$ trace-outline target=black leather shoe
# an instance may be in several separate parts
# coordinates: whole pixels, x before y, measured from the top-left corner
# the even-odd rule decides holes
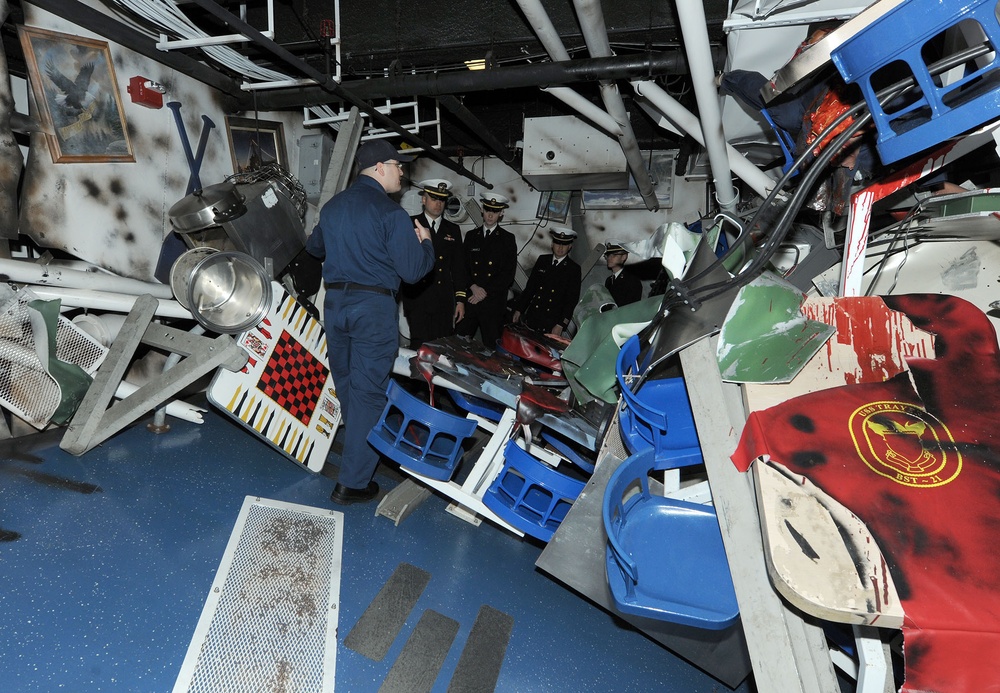
[[[375,498],[379,490],[379,486],[375,481],[371,481],[365,489],[358,489],[347,487],[339,483],[337,483],[331,495],[331,501],[342,505],[346,505],[356,503],[365,503]]]

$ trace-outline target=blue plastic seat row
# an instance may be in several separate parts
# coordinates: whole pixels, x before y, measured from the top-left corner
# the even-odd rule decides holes
[[[436,409],[406,391],[393,380],[387,390],[387,403],[379,421],[369,434],[368,441],[381,453],[407,469],[434,480],[450,481],[464,453],[463,442],[476,431],[476,420],[456,416]],[[528,454],[513,441],[508,441],[504,451],[504,466],[482,496],[482,503],[507,523],[528,535],[548,542],[586,483],[583,475],[574,476],[568,468],[564,474]],[[448,391],[458,405],[487,419],[499,421],[502,409],[487,401]]]
[[[433,479],[446,480],[451,478],[464,451],[463,442],[473,434],[477,427],[476,420],[456,416],[436,409],[406,391],[395,380],[391,380],[387,389],[387,403],[379,421],[367,436],[368,442],[381,453],[406,468]]]
[[[603,522],[607,534],[606,571],[609,586],[615,605],[620,612],[711,630],[725,629],[736,621],[739,611],[717,517],[713,507],[650,494],[649,473],[670,467],[670,460],[658,460],[651,447],[624,461],[610,477],[603,501]]]
[[[954,136],[996,119],[1000,109],[1000,21],[997,16],[995,0],[967,0],[963,2],[943,2],[939,0],[906,0],[876,19],[831,51],[831,58],[846,82],[858,83],[878,130],[877,146],[883,163],[890,163],[934,146]],[[940,55],[936,44],[957,45],[954,39],[965,41],[974,36],[984,37],[989,51],[975,61],[964,60],[961,77],[946,84],[939,75],[932,75],[928,59]],[[912,77],[918,88],[882,107],[876,93],[902,77]],[[950,32],[947,40],[941,35]]]
[[[669,468],[693,465],[703,462],[686,387],[683,378],[671,378],[645,381],[637,392],[633,392],[634,382],[645,370],[644,364],[639,364],[640,345],[638,336],[634,335],[627,340],[620,350],[616,363],[616,376],[621,390],[623,405],[619,414],[620,429],[627,449],[633,454],[652,447],[658,458],[670,458],[675,461]]]

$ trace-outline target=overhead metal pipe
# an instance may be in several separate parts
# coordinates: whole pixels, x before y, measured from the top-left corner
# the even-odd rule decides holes
[[[615,88],[613,92],[607,90],[601,82],[601,93],[607,113],[598,108],[572,90],[562,87],[547,90],[549,93],[563,101],[566,105],[576,109],[610,134],[617,138],[625,154],[625,158],[648,209],[660,209],[655,194],[651,194],[654,186],[640,154],[638,171],[634,170],[635,157],[629,153],[626,142],[630,134],[633,144],[636,139],[620,96]],[[569,54],[540,0],[516,0],[518,4],[545,50],[553,60],[570,60]],[[652,196],[652,207],[639,181],[644,173],[649,185],[648,191]],[[610,45],[607,54],[592,57],[608,57],[611,53]],[[615,95],[619,96],[616,103],[621,104],[620,110],[615,102]],[[635,152],[639,150],[636,143]]]
[[[676,130],[687,134],[704,147],[704,137],[699,119],[657,84],[650,81],[633,81],[631,85],[639,97],[645,100],[661,114]],[[732,170],[760,196],[765,198],[776,182],[726,142],[727,161]]]
[[[600,82],[601,96],[607,111],[620,124],[621,132],[618,136],[619,143],[625,155],[629,169],[648,210],[655,211],[659,209],[659,203],[655,193],[653,181],[645,164],[620,93],[615,83],[607,80]],[[602,10],[600,4],[600,0],[574,0],[574,5],[588,49],[592,57],[607,57],[612,54]]]
[[[540,41],[543,47],[552,60],[559,61],[569,61],[571,57],[564,45],[548,14],[539,0],[517,0],[519,7],[524,14],[530,26]]]
[[[631,126],[630,118],[616,84],[612,83],[601,83],[601,96],[607,110],[621,127],[621,133],[617,137],[626,159],[627,165],[648,210],[656,212],[659,208],[659,202],[654,189],[654,185]]]
[[[380,112],[370,103],[356,97],[330,77],[321,73],[272,40],[266,37],[253,27],[212,0],[191,0],[191,1],[248,38],[256,44],[269,51],[319,84],[323,89],[365,112],[378,125],[399,135],[406,141],[418,148],[425,150],[428,156],[450,170],[491,190],[493,185],[458,164],[448,157],[435,150],[432,145],[418,136],[411,133],[393,120]]]
[[[564,87],[553,87],[549,88],[543,87],[542,91],[551,94],[614,137],[619,137],[622,131],[620,125],[612,116],[588,99],[571,89]]]
[[[571,58],[549,17],[539,0],[517,0],[520,8],[548,54],[553,61],[569,62]],[[554,87],[542,90],[554,96],[615,137],[620,137],[622,132],[621,124],[608,113],[594,106],[591,102],[567,87]]]
[[[241,91],[238,81],[181,52],[167,52],[156,49],[155,40],[131,28],[125,24],[76,0],[31,0],[32,5],[66,19],[84,28],[153,60],[176,70],[237,99],[246,108],[252,108],[252,99]]]
[[[467,70],[400,75],[344,82],[340,85],[360,99],[389,99],[413,96],[436,96],[543,86],[555,87],[578,82],[595,82],[600,80],[649,79],[662,75],[688,74],[687,59],[683,54],[658,52],[596,58],[582,58],[551,62],[543,62],[473,71]],[[337,100],[327,91],[315,86],[257,92],[257,105],[262,110],[278,110],[327,104]],[[713,48],[713,62],[721,69],[724,59],[721,49]]]
[[[691,78],[698,106],[702,130],[716,188],[717,201],[723,210],[731,212],[735,210],[739,194],[733,184],[726,148],[726,138],[724,133],[718,92],[714,82],[715,74],[711,59],[704,7],[701,1],[683,2],[676,3],[680,26],[691,71]]]
[[[443,106],[465,125],[499,157],[506,162],[511,161],[512,156],[508,148],[495,137],[485,126],[459,99],[452,95],[443,95],[438,98],[439,103]]]

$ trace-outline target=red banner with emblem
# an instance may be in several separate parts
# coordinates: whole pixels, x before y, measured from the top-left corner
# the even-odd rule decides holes
[[[978,308],[960,298],[938,295],[884,297],[889,308],[905,313],[918,328],[935,334],[935,358],[907,359],[910,370],[885,382],[843,386],[798,397],[750,416],[733,461],[743,472],[762,454],[807,478],[863,520],[883,551],[904,609],[904,691],[981,693],[1000,689],[1000,558],[994,544],[1000,527],[1000,351],[991,321]]]

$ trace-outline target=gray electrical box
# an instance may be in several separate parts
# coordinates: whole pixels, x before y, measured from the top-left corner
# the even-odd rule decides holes
[[[299,140],[299,162],[298,179],[305,190],[308,202],[314,204],[318,203],[327,171],[331,158],[334,142],[333,138],[328,134],[324,132],[316,134],[304,135]]]
[[[524,146],[522,164],[522,173],[532,186],[541,191],[582,189],[626,189],[630,183],[625,156],[619,142],[574,116],[524,118]]]

